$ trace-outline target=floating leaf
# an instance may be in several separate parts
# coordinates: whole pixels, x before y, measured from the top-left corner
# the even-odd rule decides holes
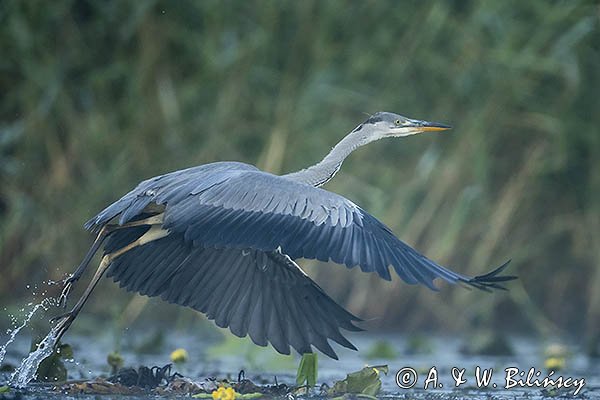
[[[62,382],[67,380],[67,370],[62,360],[65,359],[73,359],[73,351],[69,344],[60,344],[54,352],[39,364],[36,375],[37,376],[36,380],[40,382]],[[35,344],[31,346],[34,348]]]
[[[379,392],[381,388],[382,384],[380,379],[377,379],[377,381],[371,384],[366,386],[362,391],[361,393],[375,397]]]
[[[334,383],[333,387],[329,389],[328,394],[333,396],[347,393],[358,394],[374,397],[379,393],[381,387],[380,372],[387,374],[389,370],[387,365],[381,365],[372,367],[368,366],[359,371],[348,374],[345,379]]]
[[[237,394],[235,398],[238,399],[252,399],[259,398],[263,396],[263,394],[258,392],[254,392],[256,393]]]

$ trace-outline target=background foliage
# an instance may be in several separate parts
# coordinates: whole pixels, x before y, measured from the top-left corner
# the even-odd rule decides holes
[[[377,142],[353,154],[327,188],[349,197],[385,222],[404,240],[437,261],[466,273],[479,274],[512,257],[511,271],[521,276],[508,293],[488,294],[446,287],[438,294],[394,280],[391,284],[356,271],[312,262],[301,262],[332,296],[369,321],[365,326],[412,331],[416,329],[462,332],[477,325],[547,335],[571,333],[578,337],[592,337],[600,332],[600,100],[600,10],[595,2],[573,1],[300,1],[107,1],[68,1],[54,2],[4,0],[0,5],[0,290],[2,304],[20,305],[32,296],[26,285],[64,277],[79,262],[92,239],[81,228],[82,223],[144,178],[188,166],[220,160],[241,160],[279,174],[317,162],[337,141],[374,111],[385,110],[452,124],[456,128],[448,133]],[[144,311],[144,302],[105,282],[86,309],[100,316],[147,313],[160,320],[196,319],[196,313],[153,301],[153,312]]]

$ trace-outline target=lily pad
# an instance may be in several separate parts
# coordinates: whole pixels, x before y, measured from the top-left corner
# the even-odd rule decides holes
[[[37,381],[42,382],[64,382],[67,378],[67,369],[63,362],[63,359],[73,359],[73,352],[69,344],[60,344],[54,352],[40,363],[37,370]]]
[[[380,372],[387,374],[389,370],[387,365],[381,365],[379,366],[368,366],[359,371],[348,374],[346,378],[343,380],[335,382],[332,388],[327,391],[330,396],[337,396],[347,394],[359,394],[374,397],[378,394],[381,388]]]

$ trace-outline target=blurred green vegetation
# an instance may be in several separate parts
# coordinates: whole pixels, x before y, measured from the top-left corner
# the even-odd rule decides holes
[[[377,142],[353,154],[328,188],[352,199],[388,224],[402,239],[439,262],[464,273],[479,274],[512,257],[511,271],[522,278],[506,293],[489,294],[454,288],[435,293],[394,280],[391,284],[355,270],[309,262],[301,262],[335,299],[369,321],[368,327],[464,332],[473,327],[593,337],[600,329],[600,10],[595,2],[573,1],[286,1],[1,1],[0,7],[0,301],[17,306],[33,295],[26,285],[61,278],[74,269],[92,240],[82,229],[83,222],[145,178],[175,169],[220,160],[240,160],[276,173],[296,170],[315,162],[370,113],[382,110],[453,124],[451,133]],[[128,303],[132,296],[106,283],[97,290],[86,309],[89,314],[114,317],[143,314],[145,302]],[[155,302],[151,317],[170,324],[195,314]]]

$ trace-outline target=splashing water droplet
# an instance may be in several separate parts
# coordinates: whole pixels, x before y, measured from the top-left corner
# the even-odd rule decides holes
[[[52,303],[51,299],[45,299],[40,303],[35,305],[27,315],[21,325],[12,330],[8,329],[6,333],[10,335],[8,341],[4,345],[0,346],[0,365],[5,357],[8,346],[15,340],[16,336],[29,322],[35,314],[40,308],[47,310],[49,305],[53,304]],[[12,321],[16,324],[17,319],[13,316]]]
[[[20,366],[11,376],[9,380],[9,384],[18,388],[23,388],[32,380],[36,377],[37,370],[40,363],[54,352],[54,346],[57,340],[57,335],[60,328],[60,324],[56,324],[50,331],[45,338],[41,341],[36,350],[30,353],[27,358],[23,360]]]

